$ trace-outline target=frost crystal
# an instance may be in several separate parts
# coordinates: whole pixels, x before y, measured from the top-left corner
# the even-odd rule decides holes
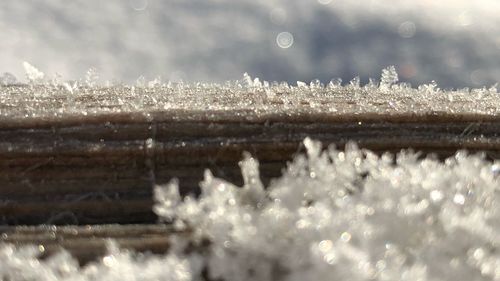
[[[81,269],[76,260],[67,252],[63,251],[47,259],[43,260],[37,258],[43,252],[43,248],[35,247],[26,247],[17,249],[10,245],[4,245],[0,247],[0,279],[13,281],[20,280],[39,280],[44,281],[67,280],[77,280],[81,281],[92,280],[115,281],[113,280],[176,281],[185,281],[194,280],[192,273],[199,274],[187,259],[174,255],[167,255],[160,257],[139,257],[128,251],[124,250],[119,250],[115,244],[110,242],[108,246],[108,254],[102,258],[100,262],[91,264]]]
[[[87,72],[85,76],[85,82],[88,87],[92,87],[96,86],[99,78],[99,76],[96,69],[94,68],[90,68]]]
[[[156,186],[154,189],[154,196],[156,200],[159,204],[154,206],[154,211],[162,218],[171,221],[174,217],[175,213],[175,209],[179,203],[181,199],[178,186],[178,181],[175,179],[163,186]]]
[[[390,66],[385,69],[383,69],[381,77],[380,87],[383,88],[387,89],[391,87],[393,84],[397,83],[399,79],[398,76],[398,75],[394,66]]]
[[[259,121],[280,116],[302,116],[306,117],[323,116],[334,119],[347,115],[365,115],[394,114],[414,117],[437,113],[470,116],[480,115],[490,119],[500,115],[500,96],[496,87],[478,89],[440,90],[435,83],[420,86],[416,89],[404,83],[395,84],[397,75],[393,67],[383,71],[381,86],[373,80],[368,85],[361,85],[359,76],[342,86],[340,79],[331,80],[326,87],[318,80],[314,80],[309,83],[298,81],[296,85],[290,85],[285,82],[270,82],[251,77],[247,74],[240,80],[228,82],[224,84],[165,82],[158,78],[148,82],[143,76],[138,79],[136,85],[130,86],[105,82],[101,86],[94,71],[90,71],[86,79],[68,82],[59,81],[43,83],[35,78],[44,76],[37,71],[33,71],[29,76],[34,79],[30,85],[14,85],[10,87],[0,84],[0,98],[4,103],[0,116],[4,122],[30,122],[30,118],[41,118],[45,120],[60,120],[70,118],[82,118],[104,114],[132,114],[146,118],[155,112],[163,112],[181,114],[192,120],[209,118],[213,121],[224,118],[224,112],[239,112],[234,118],[249,121]],[[89,99],[89,94],[99,98]],[[211,114],[218,111],[222,114]]]
[[[307,156],[298,156],[281,178],[275,181],[255,201],[255,195],[262,192],[256,161],[247,154],[240,165],[246,185],[241,189],[227,182],[214,178],[208,173],[202,185],[202,196],[196,201],[188,197],[175,208],[175,218],[194,231],[194,237],[210,239],[211,245],[205,261],[210,278],[228,280],[497,280],[500,276],[493,268],[500,258],[494,251],[500,241],[500,229],[496,221],[500,220],[500,210],[497,203],[500,199],[498,174],[493,172],[498,164],[493,164],[475,155],[468,156],[461,152],[444,163],[430,159],[419,160],[416,154],[404,151],[395,158],[396,165],[388,154],[380,157],[367,150],[360,150],[353,144],[348,144],[345,152],[331,147],[322,152],[321,143],[306,139]],[[157,208],[162,207],[163,197],[157,195]],[[487,257],[483,248],[489,249]],[[248,192],[252,185],[255,192]]]
[[[23,67],[24,67],[27,78],[28,79],[30,83],[36,82],[40,82],[44,77],[44,73],[40,71],[35,67],[29,63],[27,62],[23,62]]]

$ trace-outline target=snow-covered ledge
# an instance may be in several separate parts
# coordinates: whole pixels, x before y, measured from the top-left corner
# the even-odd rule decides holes
[[[411,151],[379,155],[349,142],[342,151],[306,137],[303,143],[307,153],[296,155],[280,176],[265,187],[261,180],[258,160],[247,152],[239,163],[244,183],[242,187],[216,177],[208,169],[201,184],[201,196],[180,196],[177,179],[154,188],[154,211],[164,223],[169,223],[183,235],[173,235],[168,253],[161,255],[138,254],[120,249],[111,241],[108,246],[108,255],[83,267],[65,251],[41,261],[38,257],[45,250],[40,246],[21,247],[5,244],[0,247],[0,277],[11,280],[216,280],[500,280],[500,162],[488,160],[482,154],[472,155],[462,150],[444,161],[422,157]],[[32,83],[28,85],[9,85],[0,88],[2,128],[76,122],[92,118],[124,116],[126,122],[187,119],[203,122],[227,120],[227,111],[238,122],[263,122],[275,118],[295,120],[355,120],[359,118],[390,118],[394,121],[431,123],[436,120],[498,124],[500,95],[495,88],[472,90],[444,91],[431,84],[414,88],[397,83],[397,74],[390,68],[383,72],[381,82],[360,86],[357,78],[343,86],[336,82],[325,85],[318,83],[291,85],[261,82],[248,77],[225,85],[150,83],[152,85],[99,87],[91,85]]]

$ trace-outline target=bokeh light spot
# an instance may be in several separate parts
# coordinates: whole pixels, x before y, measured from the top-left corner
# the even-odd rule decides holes
[[[294,41],[293,35],[289,32],[282,32],[277,35],[276,40],[277,45],[281,48],[285,48],[284,49],[291,47],[293,45]]]
[[[416,31],[416,27],[414,23],[410,21],[405,21],[399,25],[398,30],[399,35],[404,38],[410,38],[414,36]]]
[[[409,79],[415,77],[415,76],[417,73],[417,69],[414,63],[406,63],[401,66],[399,70],[400,74],[403,78]]]

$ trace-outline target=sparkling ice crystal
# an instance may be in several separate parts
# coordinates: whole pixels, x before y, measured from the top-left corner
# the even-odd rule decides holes
[[[25,70],[26,74],[27,77],[30,82],[37,82],[41,81],[44,77],[44,73],[40,71],[35,67],[29,63],[27,62],[23,62],[23,66]]]
[[[34,247],[16,248],[10,244],[0,247],[0,274],[10,280],[96,280],[201,280],[201,268],[206,268],[211,279],[230,280],[498,280],[500,274],[497,269],[500,258],[497,248],[500,243],[500,178],[494,171],[495,163],[488,162],[482,156],[459,153],[443,162],[429,158],[420,160],[413,152],[400,152],[393,161],[388,155],[378,156],[351,143],[344,152],[331,147],[323,151],[319,142],[305,139],[306,155],[299,155],[288,166],[284,174],[264,190],[259,178],[258,163],[248,153],[240,164],[245,181],[243,189],[214,176],[207,170],[200,198],[180,198],[176,181],[155,188],[155,212],[164,219],[178,223],[180,230],[191,230],[190,236],[178,236],[202,248],[202,241],[209,241],[208,249],[197,254],[185,255],[181,248],[164,255],[152,255],[140,259],[133,253],[119,249],[111,243],[108,254],[99,261],[81,268],[65,251],[46,260],[38,260],[39,250]]]

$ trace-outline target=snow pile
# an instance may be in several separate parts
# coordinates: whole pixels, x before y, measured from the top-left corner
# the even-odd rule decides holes
[[[470,155],[462,151],[443,162],[429,158],[419,160],[419,155],[406,150],[395,156],[388,154],[378,156],[351,143],[342,152],[331,146],[323,150],[320,143],[307,138],[304,143],[308,154],[297,156],[287,167],[282,176],[265,189],[260,180],[257,160],[246,154],[240,163],[245,185],[240,188],[206,172],[199,198],[189,196],[181,199],[176,181],[155,188],[155,211],[161,219],[191,234],[176,237],[173,249],[165,256],[136,255],[110,247],[110,253],[97,263],[81,268],[77,267],[75,261],[63,253],[46,261],[36,259],[36,248],[16,250],[4,245],[0,251],[0,278],[11,280],[201,280],[204,271],[211,280],[456,280],[500,280],[500,162],[489,162],[481,155]]]
[[[37,258],[40,253],[43,252],[43,247],[25,247],[20,249],[16,249],[10,245],[5,245],[0,248],[0,280],[7,280],[14,281],[21,280],[25,281],[30,280],[50,281],[63,280],[81,281],[90,280],[115,281],[122,280],[126,281],[131,280],[158,281],[156,280],[169,281],[187,281],[195,279],[191,272],[196,272],[196,268],[191,268],[191,264],[194,264],[194,260],[189,261],[174,255],[167,255],[163,257],[151,257],[138,255],[134,255],[124,250],[119,250],[113,242],[110,242],[108,246],[108,255],[104,256],[100,262],[91,264],[83,268],[80,268],[77,261],[67,252],[63,251],[43,261]]]

